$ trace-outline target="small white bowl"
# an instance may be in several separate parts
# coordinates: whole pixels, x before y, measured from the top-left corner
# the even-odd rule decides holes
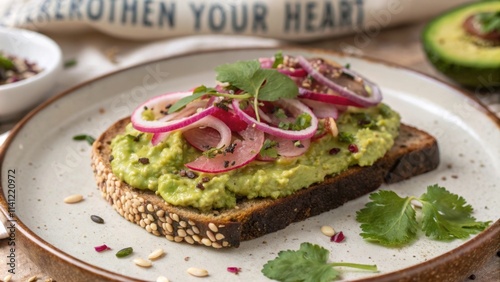
[[[32,63],[36,63],[43,71],[31,77],[12,83],[0,85],[0,121],[3,121],[16,118],[28,111],[47,98],[50,90],[54,85],[58,76],[62,69],[62,53],[59,47],[54,41],[42,34],[27,30],[0,27],[0,49],[3,53],[25,59]]]

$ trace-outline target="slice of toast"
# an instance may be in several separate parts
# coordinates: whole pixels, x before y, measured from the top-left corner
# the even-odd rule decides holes
[[[216,248],[239,246],[241,241],[253,239],[284,228],[290,224],[338,207],[351,200],[375,190],[383,183],[394,183],[435,169],[439,163],[439,151],[436,139],[427,133],[411,126],[401,125],[400,134],[391,150],[373,165],[366,167],[355,166],[335,176],[325,178],[323,182],[298,191],[287,197],[276,199],[267,199],[239,200],[236,208],[214,211],[210,213],[203,213],[194,208],[173,206],[168,204],[153,192],[136,189],[121,181],[112,172],[110,163],[111,151],[109,144],[116,135],[122,133],[130,120],[126,118],[115,123],[94,142],[92,153],[92,166],[98,187],[104,197],[120,215],[129,221],[141,226],[154,235],[163,236],[172,241],[210,246]]]

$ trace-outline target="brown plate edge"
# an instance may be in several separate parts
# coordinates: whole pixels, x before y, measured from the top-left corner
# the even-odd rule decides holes
[[[413,281],[426,280],[455,281],[466,278],[472,270],[485,263],[487,259],[500,249],[500,219],[485,230],[464,244],[446,253],[427,261],[401,270],[363,279],[356,281]],[[56,278],[79,278],[91,281],[143,281],[124,276],[87,263],[68,255],[39,237],[25,226],[19,219],[15,216],[17,230],[22,235],[15,237],[20,239],[29,257],[38,265]],[[212,49],[200,51],[203,53],[215,53],[233,51],[258,50],[289,50],[346,57],[353,57],[397,68],[420,75],[449,87],[471,100],[472,105],[493,120],[500,130],[500,119],[476,98],[471,94],[447,82],[415,70],[409,69],[400,65],[365,56],[352,55],[325,49],[285,45],[272,47],[248,47],[224,49]],[[55,101],[91,83],[127,70],[161,61],[191,56],[201,52],[192,52],[148,61],[132,66],[114,71],[109,73],[78,84],[52,97],[27,114],[21,121],[16,124],[0,149],[0,168],[2,168],[4,157],[11,142],[21,128],[39,112]],[[1,186],[2,170],[0,170],[0,211],[9,219],[8,205]]]

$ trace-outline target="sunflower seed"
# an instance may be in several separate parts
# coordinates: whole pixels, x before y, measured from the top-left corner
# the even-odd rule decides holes
[[[325,235],[330,237],[334,235],[335,234],[335,230],[330,226],[326,226],[326,225],[321,227],[321,232]]]

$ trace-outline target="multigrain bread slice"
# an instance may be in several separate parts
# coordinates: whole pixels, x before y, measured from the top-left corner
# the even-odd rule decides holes
[[[98,187],[104,197],[120,215],[129,221],[135,223],[154,235],[163,236],[171,241],[210,246],[215,248],[230,247],[238,247],[241,241],[253,239],[282,229],[293,223],[338,207],[351,200],[375,190],[383,183],[394,183],[435,169],[439,163],[439,151],[436,139],[427,133],[407,125],[403,125],[392,149],[372,166],[364,167],[354,166],[336,176],[328,177],[322,182],[296,192],[290,196],[278,199],[267,199],[239,200],[236,208],[203,213],[193,208],[171,206],[153,192],[136,189],[121,181],[112,172],[110,162],[111,155],[110,142],[118,134],[122,133],[130,120],[126,118],[115,123],[94,142],[92,153],[92,166]]]

